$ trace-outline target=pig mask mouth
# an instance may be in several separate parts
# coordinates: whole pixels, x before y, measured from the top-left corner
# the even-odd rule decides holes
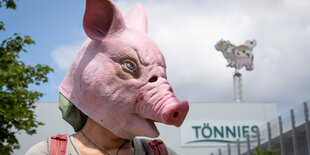
[[[144,11],[142,7],[138,5],[131,9],[124,19],[114,2],[111,0],[86,0],[86,8],[83,21],[83,25],[85,32],[89,38],[83,45],[73,62],[67,74],[59,87],[60,93],[77,107],[83,113],[95,121],[102,126],[121,138],[130,139],[136,136],[158,137],[159,133],[154,122],[158,122],[179,127],[183,122],[189,109],[189,105],[187,101],[181,101],[174,95],[171,87],[168,83],[166,77],[166,66],[163,56],[155,43],[151,38],[147,36],[147,19]]]
[[[153,135],[155,135],[151,137],[155,137],[154,138],[159,136],[159,132],[157,126],[155,124],[156,121],[150,119],[146,119],[146,120],[149,124],[152,129],[153,129],[152,134]]]

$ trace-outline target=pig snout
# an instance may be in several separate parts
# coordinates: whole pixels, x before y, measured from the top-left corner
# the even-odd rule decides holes
[[[189,110],[189,106],[188,102],[184,100],[180,100],[174,95],[171,87],[168,83],[165,78],[159,78],[147,84],[143,87],[141,89],[139,97],[141,99],[137,103],[138,111],[138,115],[144,118],[152,120],[169,125],[174,125],[178,127],[182,124]]]
[[[189,109],[189,105],[187,101],[183,100],[181,101],[176,101],[171,103],[167,103],[165,108],[162,114],[162,117],[163,123],[170,125],[174,125],[178,127],[182,124],[186,116]]]

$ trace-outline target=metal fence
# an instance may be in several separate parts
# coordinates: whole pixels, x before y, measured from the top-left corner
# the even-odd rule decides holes
[[[218,151],[210,154],[213,155],[252,155],[256,151],[256,147],[258,147],[262,150],[273,150],[278,149],[278,155],[310,155],[310,135],[309,112],[310,106],[306,101],[304,103],[282,114],[276,119],[270,121],[263,125],[259,128],[260,130],[255,137],[250,137],[248,134],[246,142],[241,142],[238,140],[234,143],[230,143],[225,147],[218,148]],[[255,140],[250,140],[254,138]]]

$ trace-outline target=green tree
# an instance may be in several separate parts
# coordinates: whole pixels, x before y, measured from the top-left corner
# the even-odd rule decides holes
[[[22,52],[27,52],[24,46],[35,44],[35,42],[29,36],[25,36],[15,33],[13,36],[0,42],[0,154],[11,154],[13,150],[19,148],[19,144],[15,135],[23,131],[30,135],[37,133],[35,128],[44,123],[37,121],[34,113],[35,103],[43,94],[37,91],[31,91],[28,89],[29,85],[39,85],[48,82],[47,74],[53,71],[53,69],[46,65],[42,65],[30,66],[19,60],[19,54]],[[16,4],[14,0],[0,0],[0,9],[4,6],[8,9],[16,9]],[[0,31],[5,31],[5,27],[4,22],[0,21]]]
[[[256,151],[252,154],[255,155],[277,155],[279,151],[278,149],[272,150],[268,150],[268,149],[264,151],[261,151],[259,147],[256,147]]]

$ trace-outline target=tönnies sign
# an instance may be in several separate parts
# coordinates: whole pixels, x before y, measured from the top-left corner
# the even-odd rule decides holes
[[[230,121],[212,120],[208,120],[204,121],[200,120],[201,121],[185,121],[180,129],[181,137],[181,145],[184,146],[227,146],[227,143],[236,143],[238,138],[241,143],[246,141],[246,136],[249,135],[251,142],[256,142],[257,138],[257,133],[259,130],[259,126],[266,122],[262,121]]]

